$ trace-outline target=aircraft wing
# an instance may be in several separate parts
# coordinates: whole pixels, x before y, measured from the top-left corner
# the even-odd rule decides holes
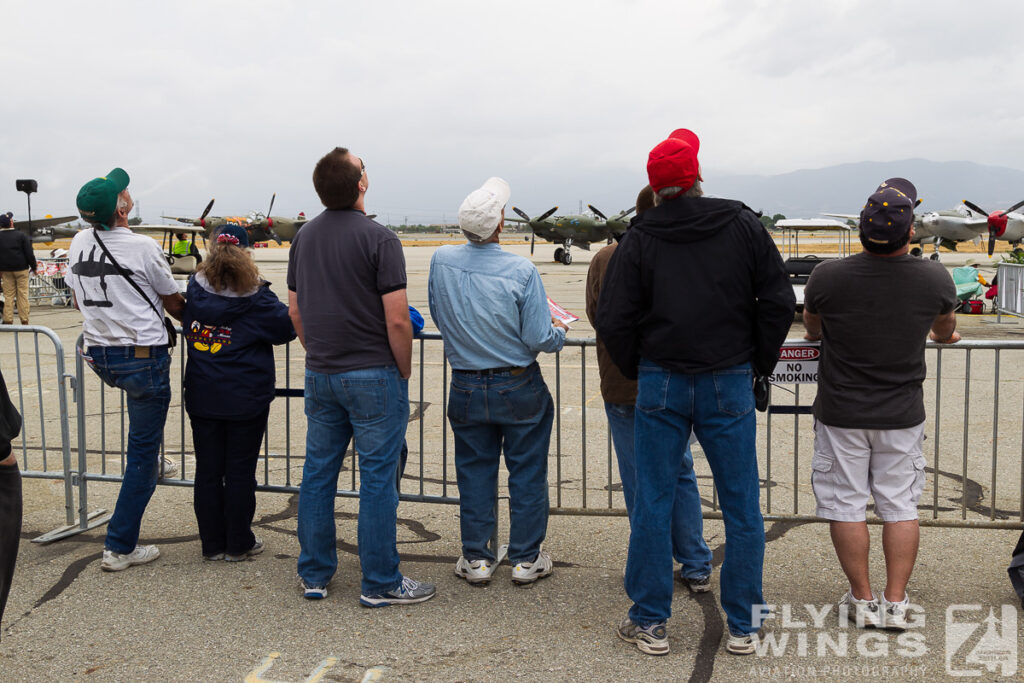
[[[174,233],[203,234],[206,232],[206,228],[198,226],[170,225],[148,224],[141,224],[139,225],[129,226],[132,231],[144,234],[159,234]]]
[[[78,216],[66,216],[62,217],[55,217],[33,218],[31,223],[32,229],[44,228],[63,224],[77,221],[81,218]],[[27,227],[29,223],[28,219],[14,218],[16,227]]]
[[[161,218],[178,221],[178,222],[186,224],[193,224],[195,220],[194,218],[185,217],[167,216],[161,216]]]
[[[821,215],[833,218],[841,219],[858,223],[859,221],[859,215],[855,214],[828,213],[827,213],[822,213]]]

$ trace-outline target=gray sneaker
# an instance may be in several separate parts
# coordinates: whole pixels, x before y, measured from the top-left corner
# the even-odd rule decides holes
[[[247,552],[237,555],[225,554],[223,559],[228,562],[239,562],[247,560],[248,558],[262,553],[264,549],[263,541],[257,537],[253,546]]]
[[[641,627],[633,622],[627,616],[617,629],[618,636],[624,641],[635,644],[640,651],[646,654],[658,656],[669,654],[669,645],[666,630],[666,624],[663,622],[651,624],[645,627]]]
[[[682,567],[677,574],[678,580],[686,586],[693,593],[703,593],[711,591],[710,574],[698,577],[684,577]]]
[[[436,588],[433,584],[419,582],[409,577],[403,577],[402,583],[396,588],[386,593],[371,595],[360,595],[360,603],[365,607],[384,607],[397,604],[411,604],[427,601],[436,594]]]

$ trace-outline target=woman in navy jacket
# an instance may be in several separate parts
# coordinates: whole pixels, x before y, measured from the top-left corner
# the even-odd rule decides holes
[[[251,524],[255,510],[255,471],[275,384],[275,363],[272,345],[286,343],[296,337],[287,309],[260,276],[248,248],[248,236],[242,227],[228,225],[219,232],[206,257],[189,282],[182,324],[188,352],[184,383],[185,406],[191,422],[196,459],[194,506],[205,560],[239,561],[263,551],[263,542],[252,533]]]

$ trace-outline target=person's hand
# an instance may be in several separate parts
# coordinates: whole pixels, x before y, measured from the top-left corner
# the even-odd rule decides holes
[[[556,328],[560,328],[566,331],[570,328],[563,322],[553,317],[552,320],[552,326]]]
[[[803,338],[808,341],[820,341],[823,337],[819,334],[816,335],[806,331]]]
[[[942,344],[950,344],[958,342],[962,339],[961,335],[956,331],[954,330],[948,338],[944,339],[939,339],[933,331],[929,335],[929,339],[937,343]]]

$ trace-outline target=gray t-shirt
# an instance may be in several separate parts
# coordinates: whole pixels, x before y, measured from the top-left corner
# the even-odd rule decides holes
[[[956,304],[956,292],[951,276],[940,263],[911,256],[881,257],[865,252],[850,257],[821,264],[812,272],[804,292],[805,309],[822,318],[823,337],[817,396],[813,408],[814,416],[826,425],[843,428],[874,429],[900,429],[918,425],[925,420],[922,383],[926,375],[924,351],[928,333],[936,317],[950,312]]]
[[[292,241],[289,257],[287,287],[296,293],[304,331],[306,350],[306,367],[312,371],[331,374],[396,363],[389,345],[381,295],[406,288],[406,272],[401,243],[395,234],[358,211],[350,210],[326,210],[303,226]]]

